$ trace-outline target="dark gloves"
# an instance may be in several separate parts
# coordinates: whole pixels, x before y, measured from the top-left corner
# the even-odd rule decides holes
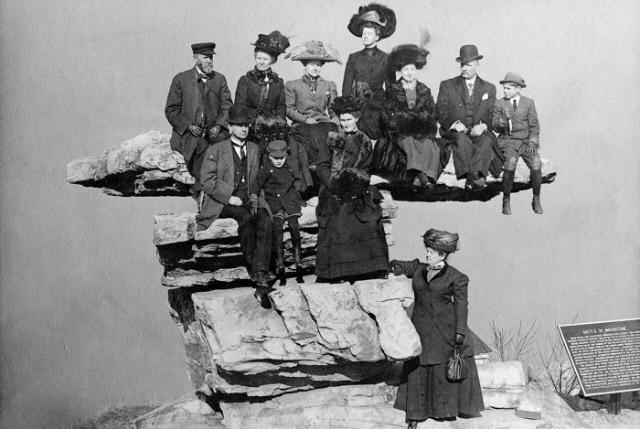
[[[456,333],[455,343],[457,346],[461,346],[464,344],[464,340],[465,336],[462,334]]]
[[[394,259],[389,262],[389,264],[388,271],[394,274],[395,275],[401,275],[403,274],[402,269],[402,265],[401,267],[400,261]]]

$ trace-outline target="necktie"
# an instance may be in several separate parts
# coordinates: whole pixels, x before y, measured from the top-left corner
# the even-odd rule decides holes
[[[513,110],[516,111],[517,109],[517,104],[516,99],[513,99],[512,102],[513,106]]]
[[[472,81],[468,81],[468,86],[469,96],[471,97],[473,95],[473,91],[474,85]]]
[[[234,146],[238,149],[239,156],[241,160],[242,162],[246,156],[246,145],[242,144],[244,145],[235,144],[234,142]]]

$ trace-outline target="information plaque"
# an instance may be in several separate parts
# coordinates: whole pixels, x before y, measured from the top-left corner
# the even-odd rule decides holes
[[[640,390],[640,318],[634,319],[619,320],[578,324],[570,324],[558,326],[565,347],[567,351],[581,387],[584,396],[611,394]]]

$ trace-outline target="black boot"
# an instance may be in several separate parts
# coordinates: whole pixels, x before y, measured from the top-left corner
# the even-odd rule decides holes
[[[301,258],[301,249],[299,245],[295,247],[294,247],[293,251],[294,255],[294,259],[296,268],[296,282],[299,283],[305,283],[302,273]]]
[[[281,268],[277,268],[277,278],[279,281],[279,285],[282,286],[286,285],[286,272],[284,267],[279,267]]]
[[[284,235],[283,224],[284,220],[280,217],[276,217],[273,224],[274,226],[274,248],[276,255],[276,259],[275,263],[276,269],[276,276],[279,281],[279,285],[284,286],[286,283],[286,273],[284,267],[284,252],[283,233]]]
[[[298,220],[294,217],[290,217],[288,220],[291,237],[292,240],[294,261],[296,269],[296,279],[297,283],[305,283],[302,275],[301,254],[301,238],[299,228]]]
[[[542,177],[541,170],[531,170],[530,177],[533,193],[533,198],[532,205],[533,211],[537,214],[543,214],[543,211],[540,200],[540,196]]]
[[[510,195],[512,188],[513,183],[515,174],[515,171],[511,170],[504,170],[502,182],[503,198],[502,213],[505,215],[511,215],[510,200]]]

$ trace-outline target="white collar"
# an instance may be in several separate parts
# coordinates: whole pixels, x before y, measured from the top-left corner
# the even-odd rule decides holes
[[[233,146],[242,149],[246,147],[246,140],[242,141],[238,140],[235,136],[231,136],[230,139],[232,143]]]
[[[465,79],[466,84],[469,85],[470,83],[475,85],[476,79],[477,79],[477,75],[473,76],[473,77],[469,79]]]
[[[519,106],[520,104],[520,95],[517,95],[509,99],[508,100],[510,104],[513,104],[513,100],[515,100],[517,105]]]

